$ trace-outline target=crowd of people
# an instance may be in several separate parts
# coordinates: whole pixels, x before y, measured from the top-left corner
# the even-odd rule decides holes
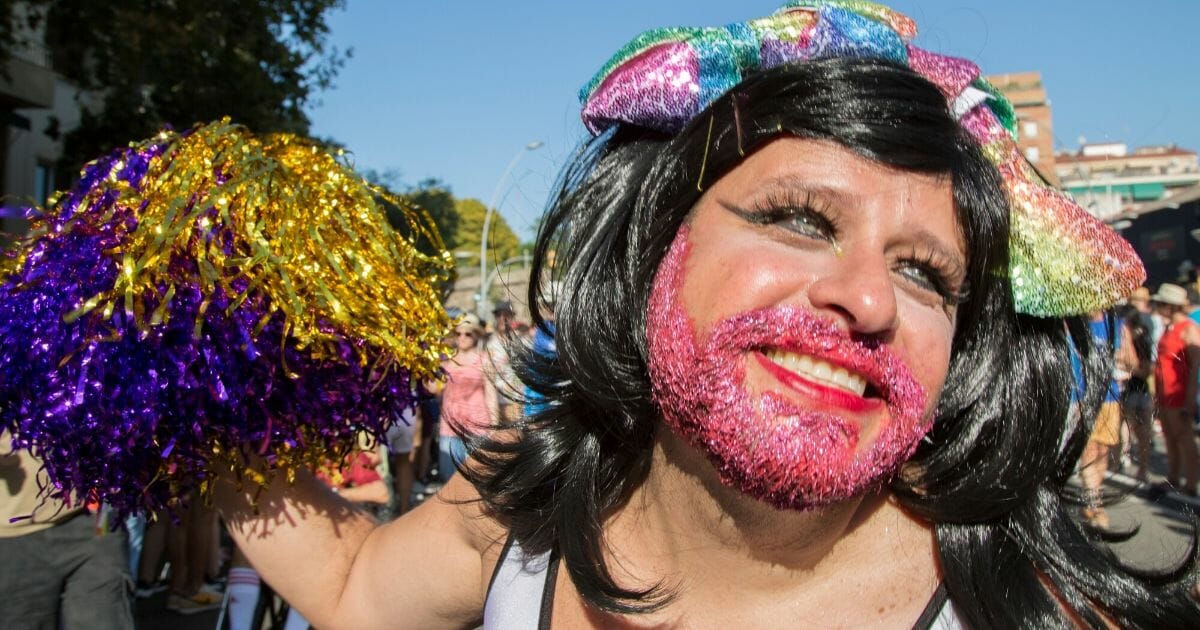
[[[1122,469],[1132,467],[1137,482],[1147,482],[1154,433],[1161,433],[1166,452],[1167,467],[1164,478],[1151,486],[1151,497],[1171,491],[1190,497],[1196,496],[1198,450],[1195,439],[1198,417],[1196,413],[1197,379],[1200,375],[1200,297],[1193,283],[1188,289],[1176,284],[1163,282],[1152,295],[1147,287],[1138,288],[1126,303],[1108,313],[1094,312],[1088,326],[1099,344],[1111,350],[1114,370],[1080,462],[1080,480],[1088,503],[1082,513],[1088,524],[1103,532],[1109,530],[1110,520],[1103,506],[1103,482],[1112,462]]]

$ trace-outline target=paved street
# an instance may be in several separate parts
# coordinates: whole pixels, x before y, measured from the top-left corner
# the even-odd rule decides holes
[[[1114,531],[1139,526],[1138,533],[1127,541],[1113,543],[1112,547],[1118,557],[1131,566],[1144,569],[1160,569],[1175,566],[1187,551],[1192,539],[1192,520],[1196,514],[1200,514],[1200,500],[1173,492],[1154,498],[1147,487],[1138,485],[1133,477],[1120,473],[1110,474],[1105,489],[1123,494],[1125,499],[1108,507]],[[1161,481],[1166,470],[1165,454],[1160,435],[1155,434],[1155,446],[1151,460],[1149,480],[1151,484]]]

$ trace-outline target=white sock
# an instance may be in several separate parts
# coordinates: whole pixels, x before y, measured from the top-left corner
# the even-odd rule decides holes
[[[249,630],[260,590],[260,579],[255,569],[248,567],[234,567],[229,570],[227,583],[228,601],[228,607],[227,614],[230,630]]]

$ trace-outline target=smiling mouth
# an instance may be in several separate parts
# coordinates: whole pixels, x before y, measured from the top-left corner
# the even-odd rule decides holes
[[[859,397],[865,397],[869,382],[865,376],[807,354],[772,349],[762,351],[763,356],[782,368],[823,386],[834,388]]]

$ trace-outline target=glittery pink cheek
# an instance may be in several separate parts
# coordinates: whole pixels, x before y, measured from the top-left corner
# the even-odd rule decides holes
[[[901,361],[886,349],[851,340],[831,322],[797,307],[772,307],[739,314],[718,321],[701,341],[679,299],[686,274],[685,266],[691,247],[688,228],[683,226],[659,268],[648,305],[649,365],[654,397],[667,426],[709,457],[723,483],[782,509],[805,509],[833,503],[862,493],[890,477],[908,457],[931,424],[924,418],[925,392]],[[866,453],[859,453],[859,425],[832,412],[807,409],[772,391],[754,396],[745,385],[746,362],[753,350],[780,346],[819,356],[839,357],[843,362],[857,361],[875,374],[887,404],[886,423]]]

